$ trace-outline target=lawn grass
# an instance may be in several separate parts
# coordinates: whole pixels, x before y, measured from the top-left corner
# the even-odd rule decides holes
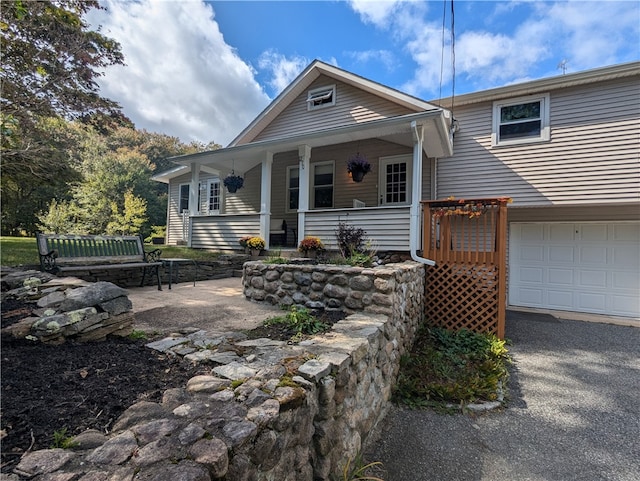
[[[39,265],[39,257],[35,238],[29,237],[14,237],[0,236],[0,265],[13,267],[23,265]],[[144,247],[147,252],[159,248],[162,252],[161,258],[186,258],[201,261],[213,260],[219,257],[220,253],[212,251],[197,249],[181,246],[154,245],[149,244]]]
[[[418,333],[414,346],[410,353],[402,357],[399,376],[394,395],[395,400],[411,407],[433,407],[437,408],[449,405],[463,406],[470,403],[496,400],[504,389],[508,376],[508,366],[511,360],[506,347],[506,342],[491,334],[480,334],[465,329],[455,332],[435,327],[429,328],[423,327]]]

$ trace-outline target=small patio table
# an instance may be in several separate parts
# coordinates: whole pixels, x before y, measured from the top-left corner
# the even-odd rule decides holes
[[[169,270],[169,277],[168,288],[172,290],[173,271],[174,263],[175,265],[176,281],[180,280],[179,279],[179,264],[193,264],[194,268],[193,286],[195,287],[198,266],[196,261],[192,259],[182,258],[165,258],[161,260],[164,267],[168,266]]]

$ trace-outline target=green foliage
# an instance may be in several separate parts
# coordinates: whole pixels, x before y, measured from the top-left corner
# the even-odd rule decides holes
[[[54,431],[53,436],[53,441],[50,447],[53,449],[57,448],[66,449],[70,449],[76,447],[79,443],[74,442],[72,437],[67,434],[67,428],[62,428],[62,429]]]
[[[360,454],[355,459],[352,466],[350,458],[343,468],[343,481],[383,481],[382,478],[368,475],[367,471],[368,471],[375,466],[380,466],[383,464],[378,461],[364,465]]]
[[[139,197],[134,196],[132,192],[129,191],[124,194],[124,207],[121,213],[116,202],[112,202],[112,219],[108,224],[106,230],[107,234],[135,235],[139,234],[142,226],[147,221],[146,214],[147,204],[145,200]]]
[[[133,330],[128,336],[129,339],[134,340],[145,340],[148,338],[147,333],[141,330]]]
[[[401,370],[394,395],[396,399],[414,407],[422,407],[431,406],[435,403],[450,403],[461,404],[484,400],[496,400],[500,384],[508,378],[507,367],[510,361],[505,341],[492,334],[480,334],[464,329],[457,332],[453,332],[440,328],[424,328],[419,331],[412,352],[401,359]]]
[[[316,317],[310,313],[308,309],[295,306],[291,306],[288,313],[284,316],[279,316],[270,318],[264,321],[264,326],[270,326],[276,324],[283,324],[295,331],[297,335],[310,335],[325,331],[328,326]]]
[[[151,227],[151,234],[144,239],[144,242],[149,243],[153,242],[153,238],[160,238],[165,239],[166,237],[166,226],[164,225],[154,225],[152,226]]]

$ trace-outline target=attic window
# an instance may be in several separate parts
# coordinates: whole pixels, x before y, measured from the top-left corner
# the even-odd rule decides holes
[[[316,109],[335,105],[335,99],[336,85],[331,85],[333,86],[323,87],[311,90],[308,92],[307,101],[308,110],[312,110]]]

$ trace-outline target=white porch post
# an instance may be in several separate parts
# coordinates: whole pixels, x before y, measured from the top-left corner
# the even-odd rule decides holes
[[[269,233],[270,229],[271,203],[272,169],[273,157],[273,152],[267,152],[265,157],[262,162],[261,167],[261,198],[260,221],[260,227],[261,237],[265,239],[266,245],[265,249],[269,250],[270,246]]]
[[[189,205],[190,217],[197,215],[199,212],[200,206],[198,205],[199,193],[199,182],[200,164],[194,162],[190,164],[191,170],[191,179],[189,193]],[[186,241],[188,246],[191,247],[192,243],[191,232],[192,232],[191,225],[191,220],[189,220],[189,224],[188,233]]]
[[[305,236],[305,221],[306,213],[309,209],[310,187],[310,167],[311,147],[307,145],[303,145],[298,147],[299,159],[299,190],[298,213],[298,234],[297,245]]]
[[[413,149],[413,155],[412,198],[410,209],[410,253],[413,260],[432,266],[436,264],[434,261],[417,255],[417,252],[420,248],[421,222],[420,216],[421,212],[422,186],[423,165],[422,161],[424,134],[424,127],[413,121],[411,124],[414,144]]]

